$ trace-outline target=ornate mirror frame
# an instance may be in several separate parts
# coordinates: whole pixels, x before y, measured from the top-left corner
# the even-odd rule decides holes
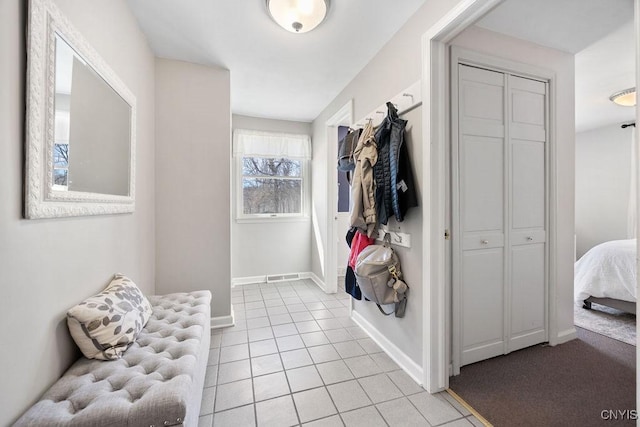
[[[135,209],[136,98],[101,57],[74,27],[51,0],[30,0],[29,5],[27,46],[26,129],[25,206],[24,216],[29,219],[111,214],[130,213]],[[53,188],[53,156],[55,112],[54,101],[55,95],[56,35],[63,39],[130,107],[129,178],[129,190],[126,196],[75,191],[61,191]]]

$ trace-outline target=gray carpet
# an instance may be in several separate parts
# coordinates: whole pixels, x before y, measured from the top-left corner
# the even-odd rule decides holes
[[[604,410],[635,410],[636,380],[635,347],[578,327],[578,339],[553,347],[540,345],[463,367],[460,375],[450,379],[450,387],[484,417],[496,427],[527,426],[607,426],[636,425],[634,420],[603,420],[600,413]]]
[[[635,346],[636,344],[636,315],[627,313],[608,307],[593,303],[591,311],[574,304],[574,322],[576,326],[580,327]]]

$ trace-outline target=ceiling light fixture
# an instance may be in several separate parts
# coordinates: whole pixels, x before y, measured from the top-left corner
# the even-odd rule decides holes
[[[614,93],[609,99],[613,102],[618,105],[625,106],[636,106],[636,88],[634,87]]]
[[[291,32],[296,33],[305,33],[310,31],[317,27],[326,17],[330,4],[330,0],[266,0],[267,8],[271,16],[278,25]]]

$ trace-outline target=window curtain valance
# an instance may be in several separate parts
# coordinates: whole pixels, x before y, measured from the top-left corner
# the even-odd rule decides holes
[[[303,159],[307,160],[311,159],[311,140],[308,135],[290,134],[250,130],[236,129],[233,134],[233,156],[236,157],[248,156]]]

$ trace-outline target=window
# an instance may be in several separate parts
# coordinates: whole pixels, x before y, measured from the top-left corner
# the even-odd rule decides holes
[[[305,176],[310,153],[310,138],[305,135],[296,135],[240,130],[235,130],[234,135],[234,154],[236,158],[237,178],[237,219],[259,219],[270,220],[276,218],[304,217],[306,213],[307,184]]]
[[[65,143],[59,144],[55,142],[53,153],[53,170],[54,188],[59,189],[66,189],[68,185],[68,149],[69,145]]]
[[[56,105],[54,134],[53,155],[53,190],[67,191],[69,183],[68,177],[69,163],[69,147],[70,117],[69,112],[62,109]],[[67,98],[66,102],[67,106],[69,102]],[[59,93],[57,97],[61,96]],[[64,102],[59,103],[64,104]]]
[[[278,158],[243,157],[243,175],[242,179],[243,199],[243,214],[302,214],[302,162],[298,160]]]

